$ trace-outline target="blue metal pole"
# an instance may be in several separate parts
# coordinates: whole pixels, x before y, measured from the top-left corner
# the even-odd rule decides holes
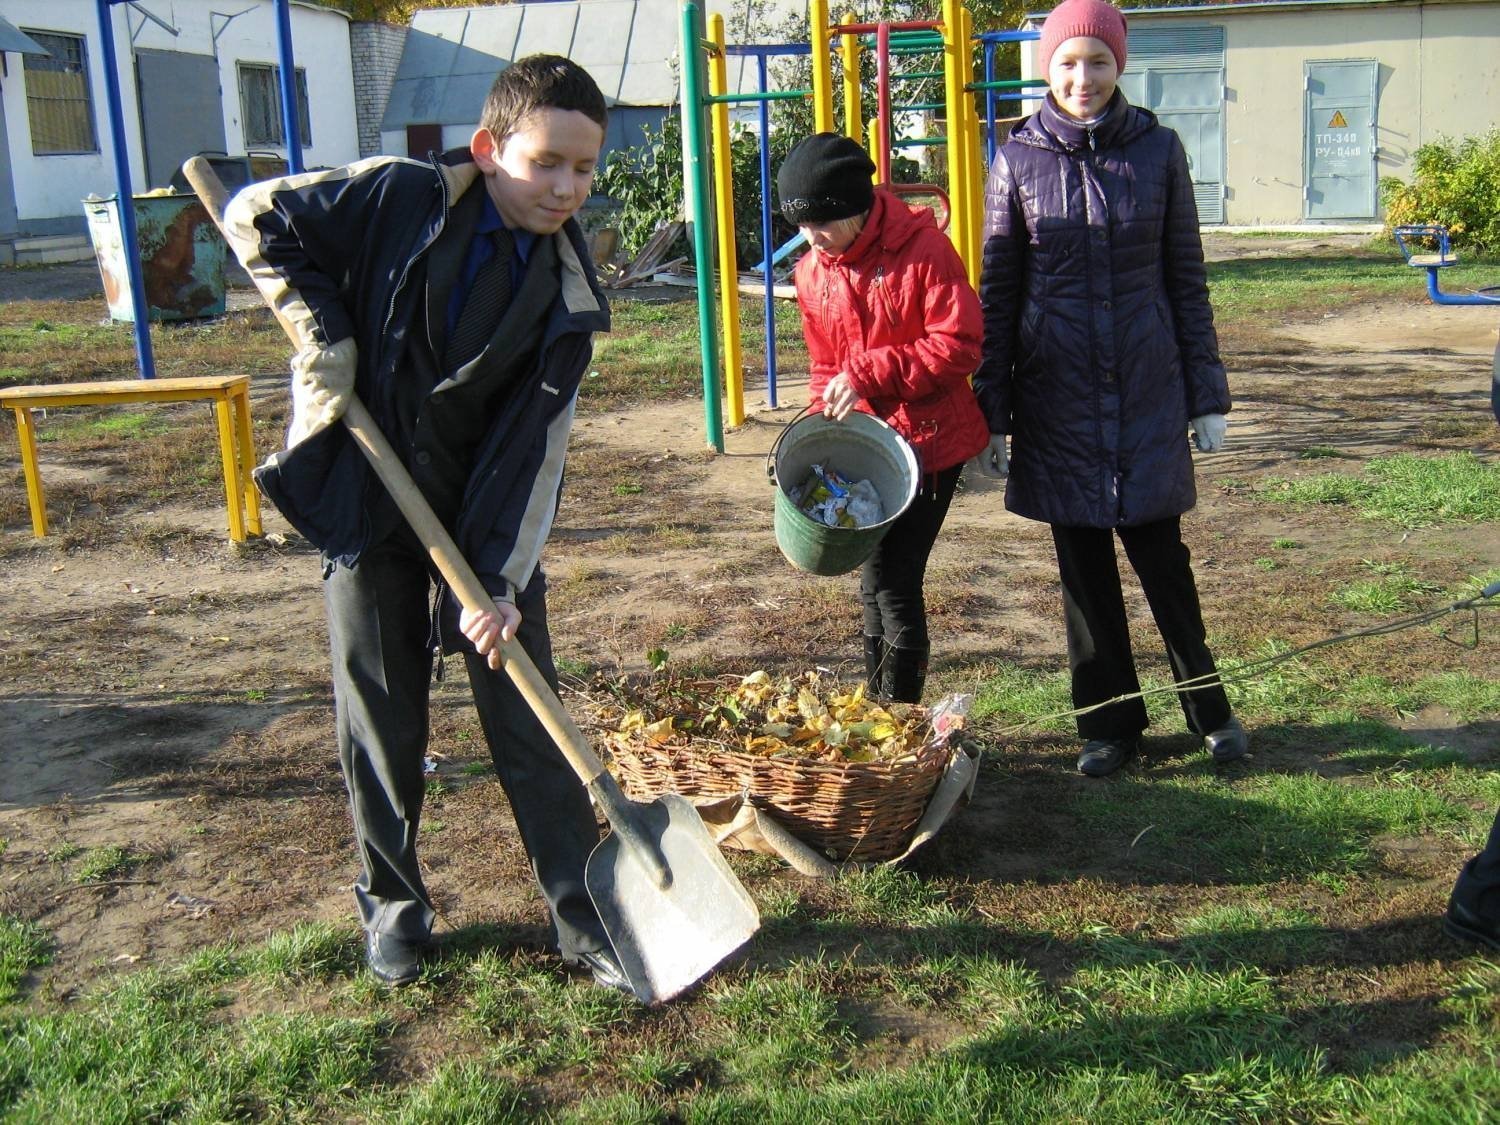
[[[144,379],[152,379],[156,375],[149,331],[149,309],[146,300],[135,219],[129,160],[120,93],[120,82],[112,28],[111,5],[121,0],[96,0],[105,73],[105,86],[117,185],[118,210],[123,250],[133,309],[135,348],[139,374]]]
[[[986,128],[988,165],[994,165],[996,146],[995,125],[996,111],[995,91],[991,88],[985,90],[986,106]],[[986,83],[994,81],[994,56],[996,43],[984,41],[984,74]]]
[[[771,178],[769,133],[770,125],[769,103],[763,100],[759,105],[759,148],[762,203],[763,268],[764,272],[764,320],[768,405],[773,409],[777,407],[777,383],[774,296],[771,193],[772,189]],[[762,94],[768,91],[768,63],[766,54],[758,54],[757,58],[758,88]]]
[[[279,55],[279,73],[283,126],[289,172],[295,174],[304,171],[299,124],[297,90],[290,19],[290,0],[275,0]]]

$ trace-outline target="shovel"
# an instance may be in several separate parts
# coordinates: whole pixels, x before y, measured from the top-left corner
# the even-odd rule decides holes
[[[499,643],[503,668],[604,813],[612,831],[594,849],[586,862],[585,885],[635,996],[648,1006],[670,1000],[702,978],[758,931],[760,916],[751,898],[730,869],[693,806],[679,794],[666,794],[647,803],[628,800],[519,643],[511,641]],[[461,604],[472,612],[492,612],[492,598],[462,556],[364,405],[353,396],[342,420]],[[227,193],[207,160],[194,156],[183,165],[184,174],[221,232]]]

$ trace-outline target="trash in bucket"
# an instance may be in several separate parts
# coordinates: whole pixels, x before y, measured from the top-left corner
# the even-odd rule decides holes
[[[800,415],[781,432],[768,455],[768,471],[776,487],[773,522],[777,543],[787,560],[803,571],[826,576],[845,573],[861,565],[916,496],[920,474],[915,453],[908,442],[888,424],[864,412],[853,412],[840,422],[824,417],[821,413]],[[835,467],[844,478],[869,481],[878,493],[885,520],[867,527],[830,527],[805,515],[788,491],[803,484],[815,464]]]
[[[225,311],[225,255],[227,247],[196,195],[139,195],[132,197],[144,292],[150,321],[167,321],[219,315]],[[135,321],[135,317],[117,195],[86,198],[83,203],[112,321]]]

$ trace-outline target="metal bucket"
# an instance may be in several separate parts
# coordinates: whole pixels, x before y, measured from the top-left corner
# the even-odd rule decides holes
[[[824,576],[843,574],[858,567],[870,556],[898,517],[902,515],[915,497],[921,475],[915,453],[909,443],[888,424],[871,415],[856,410],[841,421],[830,420],[820,413],[799,415],[781,432],[768,455],[768,473],[776,487],[773,523],[777,543],[787,560],[801,570]],[[814,463],[833,468],[850,480],[868,479],[878,494],[886,517],[881,523],[861,528],[829,527],[801,512],[786,490],[804,483]]]

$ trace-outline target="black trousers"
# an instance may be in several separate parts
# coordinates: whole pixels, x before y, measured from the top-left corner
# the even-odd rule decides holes
[[[432,670],[428,558],[404,525],[367,552],[354,569],[338,568],[325,580],[325,603],[330,629],[339,751],[363,870],[354,891],[362,926],[419,942],[428,938],[435,915],[419,869],[416,847],[425,787],[423,763],[429,732],[429,686]],[[598,828],[585,789],[510,680],[471,650],[465,658],[474,700],[498,775],[553,919],[563,956],[604,948],[608,945],[584,884],[584,862],[598,840]],[[524,618],[518,639],[550,685],[557,685],[546,620],[544,583],[537,581],[517,601]]]
[[[925,650],[929,645],[923,589],[926,568],[933,546],[950,506],[963,467],[962,463],[922,477],[916,497],[903,515],[896,520],[861,570],[861,586],[865,636],[883,636],[892,647]]]
[[[1051,526],[1062,585],[1074,707],[1086,707],[1139,690],[1113,539],[1117,532],[1165,643],[1175,681],[1216,674],[1215,662],[1209,649],[1188,548],[1182,541],[1178,516],[1145,525],[1105,529]],[[1076,728],[1083,739],[1134,737],[1146,729],[1149,720],[1143,700],[1134,699],[1079,716]],[[1232,715],[1224,688],[1215,680],[1210,685],[1178,693],[1189,728],[1202,735],[1220,728]]]
[[[1500,921],[1500,813],[1498,811],[1487,842],[1482,851],[1467,862],[1461,870],[1453,891],[1453,897],[1482,919],[1492,924]]]

